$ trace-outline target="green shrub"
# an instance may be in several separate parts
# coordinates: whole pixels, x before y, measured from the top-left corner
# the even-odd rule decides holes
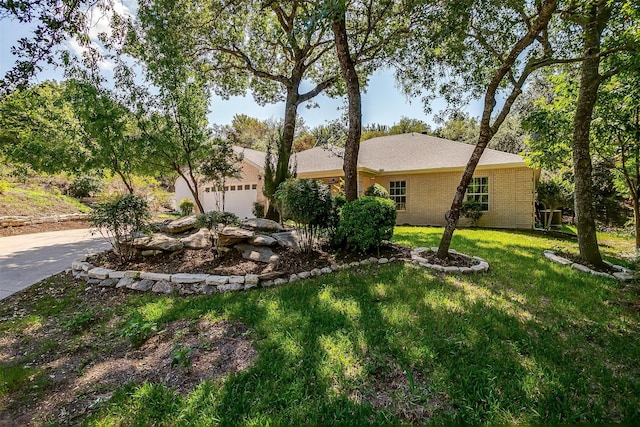
[[[201,228],[205,227],[210,230],[214,230],[220,225],[226,226],[227,225],[234,225],[239,224],[240,220],[236,215],[230,212],[220,211],[213,211],[200,214],[196,217],[196,227]]]
[[[186,347],[182,344],[178,343],[179,344],[175,344],[171,352],[172,356],[171,367],[178,367],[187,369],[191,369],[191,358],[193,351],[193,347]]]
[[[188,216],[193,214],[195,206],[194,202],[190,199],[186,198],[180,201],[179,205],[179,209],[182,216]]]
[[[379,184],[375,183],[369,187],[365,190],[365,196],[368,196],[384,198],[389,198],[389,194],[387,190],[382,186]]]
[[[480,202],[476,200],[471,200],[471,199],[463,202],[460,209],[460,212],[462,216],[470,220],[472,225],[475,226],[479,220],[483,215],[482,206]]]
[[[157,331],[157,327],[155,323],[143,319],[140,315],[136,314],[127,320],[120,331],[119,336],[128,339],[133,347],[139,347],[150,337]]]
[[[73,180],[69,187],[69,194],[74,197],[78,198],[83,197],[90,197],[97,193],[101,191],[105,184],[98,178],[94,176],[88,175],[80,175]]]
[[[199,214],[196,219],[196,227],[200,228],[205,227],[212,233],[214,246],[218,254],[220,254],[220,249],[219,245],[218,232],[227,225],[235,225],[239,224],[240,220],[235,214],[223,211],[214,211],[201,214]]]
[[[252,214],[257,218],[264,218],[265,212],[265,207],[263,203],[259,202],[255,202],[253,203]]]
[[[76,333],[86,329],[93,323],[97,320],[95,313],[91,310],[86,310],[78,313],[72,318],[63,324],[63,328],[73,333]]]
[[[396,209],[395,204],[392,200],[369,196],[365,196],[351,202],[347,202],[342,209],[339,227],[339,233],[341,237],[345,239],[349,249],[364,252],[368,251],[374,248],[379,249],[382,240],[389,239],[393,236],[393,232],[396,220]]]
[[[321,230],[326,229],[330,226],[333,212],[333,199],[329,186],[319,181],[311,179],[288,179],[279,186],[274,196],[277,202],[281,206],[283,218],[294,222],[301,237],[300,245],[302,250],[306,252],[310,251],[318,237]]]
[[[4,194],[9,190],[10,186],[10,184],[6,181],[0,181],[0,194]]]
[[[128,194],[126,195],[118,195],[103,203],[96,204],[89,215],[89,220],[93,227],[97,228],[102,234],[108,236],[115,253],[124,261],[132,259],[135,251],[132,245],[134,239],[142,232],[148,230],[148,222],[150,218],[149,208],[145,200],[135,195]]]

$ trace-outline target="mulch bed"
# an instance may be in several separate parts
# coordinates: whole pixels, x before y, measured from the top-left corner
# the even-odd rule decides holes
[[[575,263],[583,265],[595,271],[600,272],[611,274],[615,273],[618,271],[605,264],[602,266],[596,266],[590,263],[583,259],[577,254],[560,250],[558,252],[556,249],[556,255],[567,259]]]
[[[420,256],[428,261],[428,263],[435,265],[439,265],[445,267],[453,266],[454,267],[471,267],[478,264],[478,261],[473,259],[468,256],[460,254],[450,253],[447,258],[443,259],[438,258],[435,252],[430,251],[427,251],[420,253]]]
[[[333,264],[340,264],[363,260],[371,256],[405,258],[409,258],[409,249],[395,244],[389,244],[380,248],[380,253],[368,254],[355,254],[342,249],[331,253],[322,250],[318,250],[308,253],[297,253],[291,250],[280,247],[272,248],[273,252],[279,256],[279,262],[272,264],[267,264],[243,259],[239,251],[232,249],[218,256],[214,249],[204,249],[200,250],[188,249],[174,253],[166,253],[150,257],[146,257],[123,263],[111,250],[94,256],[88,260],[94,265],[116,270],[127,270],[153,272],[170,274],[175,273],[195,273],[225,275],[263,274],[275,271],[291,274],[323,267]]]

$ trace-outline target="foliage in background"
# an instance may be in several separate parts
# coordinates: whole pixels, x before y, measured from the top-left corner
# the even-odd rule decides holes
[[[347,202],[342,208],[339,226],[339,233],[346,241],[349,249],[361,252],[367,252],[373,249],[378,250],[383,240],[392,239],[397,214],[395,204],[392,200],[375,197],[365,196],[351,202]]]
[[[195,207],[194,203],[191,199],[185,198],[180,201],[180,202],[178,206],[180,211],[181,216],[188,216],[193,214],[194,212],[194,207]]]
[[[150,217],[149,209],[146,202],[143,198],[130,194],[113,197],[110,201],[102,203],[96,204],[92,209],[89,216],[89,220],[93,227],[99,230],[111,243],[115,252],[123,262],[133,259],[135,250],[132,244],[134,239],[141,233],[147,230]]]
[[[265,213],[265,208],[264,203],[260,202],[254,202],[252,208],[252,214],[257,218],[263,218]]]
[[[88,153],[84,146],[84,131],[67,96],[67,84],[48,81],[31,88],[13,93],[0,99],[0,156],[16,166],[27,166],[35,171],[53,174],[65,171],[70,173],[84,171],[90,166]]]
[[[377,183],[375,183],[369,187],[365,190],[365,196],[368,196],[384,198],[389,198],[389,192],[381,185]]]
[[[544,205],[545,209],[550,211],[546,218],[546,223],[542,225],[547,229],[550,229],[553,217],[553,211],[567,206],[570,199],[570,194],[568,193],[568,189],[564,182],[559,179],[557,175],[551,175],[553,176],[548,176],[539,182],[537,190],[537,198],[540,203]],[[543,214],[542,219],[545,218]]]
[[[94,196],[104,188],[104,184],[103,180],[98,177],[94,175],[83,174],[78,176],[73,179],[69,187],[69,192],[72,196],[77,198]]]
[[[293,221],[300,236],[300,248],[305,252],[312,251],[321,231],[327,229],[330,224],[333,207],[333,199],[329,186],[312,179],[289,179],[281,184],[275,194],[275,198],[282,209],[282,215],[284,219]]]
[[[474,199],[467,199],[462,203],[461,208],[461,215],[471,221],[472,226],[476,226],[481,217],[483,216],[482,205],[480,202]]]

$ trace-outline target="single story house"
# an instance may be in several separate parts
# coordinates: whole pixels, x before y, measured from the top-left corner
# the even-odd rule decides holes
[[[374,138],[361,143],[358,160],[358,190],[361,195],[371,184],[378,183],[388,190],[397,207],[397,223],[416,225],[445,225],[444,217],[450,206],[463,171],[475,146],[417,133],[410,133]],[[475,172],[473,180],[467,192],[467,198],[474,198],[482,204],[484,213],[478,224],[487,227],[532,229],[535,221],[535,193],[540,171],[528,167],[521,156],[495,150],[486,149]],[[242,217],[250,217],[254,202],[266,203],[262,191],[262,179],[266,154],[258,151],[236,147],[235,149],[244,153],[242,178],[228,181],[225,186],[225,210],[233,212]],[[295,163],[298,177],[319,179],[328,184],[336,184],[344,176],[343,169],[342,149],[335,147],[316,147],[296,154],[291,160]],[[211,186],[203,185],[201,196],[205,210],[219,209],[220,204],[214,201],[221,197]],[[176,201],[191,196],[184,181],[176,181]]]

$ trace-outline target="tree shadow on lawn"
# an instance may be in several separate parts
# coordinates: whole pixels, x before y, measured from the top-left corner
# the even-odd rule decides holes
[[[177,396],[168,391],[173,412],[160,415],[144,414],[146,422],[173,423],[213,423],[329,424],[454,422],[459,423],[626,422],[639,421],[640,387],[637,359],[640,355],[638,315],[619,307],[607,307],[608,296],[617,290],[611,281],[589,277],[582,284],[574,278],[566,284],[564,270],[536,258],[537,248],[525,249],[515,244],[481,249],[480,243],[457,236],[459,246],[476,250],[493,264],[488,275],[443,277],[413,266],[390,265],[360,273],[347,272],[267,290],[238,294],[178,299],[157,319],[160,324],[178,319],[208,316],[242,322],[255,331],[255,346],[260,356],[252,367],[216,383],[203,383],[187,396]],[[134,389],[115,398],[96,419],[121,407],[147,408]],[[517,270],[518,265],[534,262],[537,276]],[[516,266],[500,268],[505,260]]]

